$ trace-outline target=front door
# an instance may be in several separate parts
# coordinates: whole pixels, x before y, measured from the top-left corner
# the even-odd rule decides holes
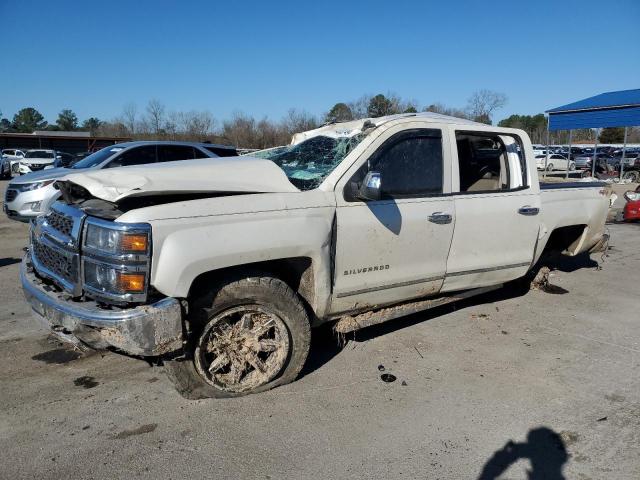
[[[446,271],[446,262],[452,238],[455,220],[454,203],[452,197],[444,195],[450,190],[450,172],[447,151],[448,142],[443,142],[443,130],[439,128],[424,128],[424,123],[416,122],[421,128],[394,127],[382,134],[370,147],[371,155],[364,154],[360,163],[347,173],[345,181],[338,184],[337,199],[337,230],[334,285],[331,309],[333,313],[364,309],[434,294],[440,290]],[[381,199],[367,202],[349,195],[355,190],[349,187],[361,183],[367,172],[379,172],[381,180]]]

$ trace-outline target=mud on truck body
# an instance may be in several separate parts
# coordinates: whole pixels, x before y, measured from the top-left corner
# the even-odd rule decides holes
[[[540,185],[530,140],[524,131],[490,126],[435,114],[409,114],[328,125],[293,137],[292,145],[240,157],[172,162],[139,168],[127,167],[70,175],[56,183],[63,197],[31,225],[29,247],[21,268],[23,290],[38,317],[55,333],[69,340],[94,348],[159,358],[179,391],[189,398],[234,396],[263,391],[295,380],[309,353],[311,327],[333,321],[338,332],[348,332],[491,289],[524,276],[548,248],[572,255],[602,248],[610,192],[599,182]]]

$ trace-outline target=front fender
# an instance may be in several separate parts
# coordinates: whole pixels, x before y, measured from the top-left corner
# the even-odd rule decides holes
[[[153,223],[154,249],[151,284],[159,291],[168,296],[182,298],[187,297],[192,284],[199,275],[224,268],[265,261],[297,257],[310,257],[314,268],[314,295],[317,300],[317,309],[322,312],[330,294],[331,276],[330,244],[334,209],[330,207],[274,211],[246,214],[158,221]]]

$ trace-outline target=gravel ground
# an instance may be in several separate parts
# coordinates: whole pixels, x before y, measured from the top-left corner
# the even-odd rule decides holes
[[[492,478],[527,478],[527,470],[533,470],[531,478],[604,479],[640,479],[640,337],[638,307],[640,276],[640,225],[610,225],[612,247],[606,257],[580,258],[560,262],[550,277],[556,294],[508,289],[362,331],[340,348],[328,330],[315,331],[311,359],[299,381],[267,393],[230,400],[184,400],[173,389],[160,367],[112,353],[79,354],[54,340],[32,318],[18,286],[19,261],[26,238],[27,226],[10,221],[0,217],[0,459],[1,478],[241,478],[427,478],[431,479]],[[391,383],[381,382],[379,365],[398,379]]]

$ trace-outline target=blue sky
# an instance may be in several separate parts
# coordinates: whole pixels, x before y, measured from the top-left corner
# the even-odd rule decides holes
[[[141,111],[149,99],[158,98],[171,110],[210,110],[218,120],[227,118],[235,111],[278,119],[292,106],[320,115],[337,102],[354,100],[362,95],[391,92],[416,100],[422,105],[438,102],[462,108],[472,91],[484,88],[506,93],[510,104],[496,115],[497,120],[513,113],[531,114],[601,92],[640,87],[640,0],[530,1],[318,1],[146,1],[58,1],[0,0],[1,37],[0,60],[0,110],[10,119],[19,108],[33,105],[51,122],[62,108],[72,108],[81,120],[93,115],[105,120],[117,116],[127,102],[135,102]]]

